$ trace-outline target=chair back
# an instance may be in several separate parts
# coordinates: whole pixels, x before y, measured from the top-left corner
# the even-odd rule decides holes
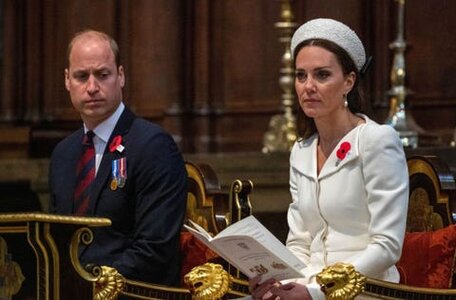
[[[456,190],[455,181],[447,165],[438,158],[434,156],[413,156],[407,160],[409,175],[409,184],[410,188],[409,207],[407,217],[407,232],[428,231],[436,230],[447,226],[454,223],[456,199]]]
[[[442,277],[442,270],[447,269],[450,278],[453,271],[456,240],[452,240],[455,235],[454,232],[456,200],[456,187],[455,180],[449,168],[442,160],[435,156],[413,156],[408,158],[409,184],[410,190],[406,232],[402,256],[397,265],[403,276],[408,274],[428,277],[435,282],[438,277]],[[410,285],[387,282],[368,278],[363,295],[367,295],[373,299],[456,299],[456,290],[453,279],[452,288],[419,287]],[[422,264],[427,271],[425,275],[420,272],[410,272]],[[406,243],[415,243],[425,248],[421,249],[417,246],[412,246]],[[453,237],[446,236],[446,231],[453,232]],[[417,258],[410,259],[409,254],[417,256]],[[445,281],[447,286],[451,283],[451,279]],[[447,259],[440,252],[449,254]],[[449,262],[452,266],[444,266],[445,262]],[[442,237],[441,243],[437,240]],[[451,250],[448,245],[453,245]],[[420,253],[426,254],[420,257]]]
[[[208,164],[186,161],[185,165],[187,170],[188,182],[187,205],[185,221],[190,220],[197,223],[214,236],[234,222],[246,217],[252,213],[249,195],[253,188],[253,183],[249,180],[234,179],[228,192],[222,191],[220,183],[214,170]],[[190,233],[183,229],[181,235],[182,268],[185,273],[193,267],[214,259],[221,262],[230,275],[230,286],[225,295],[230,298],[247,296],[248,290],[248,283],[241,278],[241,274],[209,249],[195,238]],[[127,279],[125,288],[120,295],[129,299],[190,299],[194,296],[186,286],[178,287],[164,286],[131,280]]]

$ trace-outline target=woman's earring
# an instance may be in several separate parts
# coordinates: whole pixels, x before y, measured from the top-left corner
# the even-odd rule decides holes
[[[348,107],[347,96],[344,92],[343,96],[344,102],[344,107],[348,108],[346,107]]]

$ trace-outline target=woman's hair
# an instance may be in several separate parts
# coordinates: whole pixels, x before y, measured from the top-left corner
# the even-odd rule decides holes
[[[297,55],[302,48],[308,46],[317,46],[325,49],[334,54],[342,69],[343,74],[347,75],[354,71],[356,77],[354,85],[352,89],[347,95],[348,109],[353,113],[358,113],[362,112],[362,100],[359,83],[360,74],[354,62],[346,51],[335,43],[324,39],[310,39],[303,42],[296,47],[293,56],[295,61]],[[317,130],[315,124],[314,119],[306,116],[300,106],[298,100],[297,105],[297,129],[298,137],[302,139],[306,139],[313,135]]]

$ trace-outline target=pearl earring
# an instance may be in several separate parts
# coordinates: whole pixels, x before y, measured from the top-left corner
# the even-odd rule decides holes
[[[344,107],[348,108],[346,107],[348,107],[347,96],[344,92],[343,96],[344,102]]]

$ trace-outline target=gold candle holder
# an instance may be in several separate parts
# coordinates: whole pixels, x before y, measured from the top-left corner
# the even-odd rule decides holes
[[[280,70],[279,84],[282,90],[281,101],[283,114],[274,115],[269,122],[269,130],[264,134],[262,153],[283,152],[290,151],[297,137],[296,126],[296,119],[293,110],[295,101],[294,80],[294,72],[293,61],[290,46],[291,38],[294,31],[298,26],[294,21],[294,17],[291,6],[291,0],[280,0],[280,21],[276,22],[274,26],[278,29],[280,34],[279,41],[284,47],[284,52],[282,56],[282,66]]]
[[[405,100],[410,91],[405,86],[405,80],[406,74],[404,53],[406,48],[406,43],[404,37],[404,12],[405,0],[394,0],[398,2],[398,31],[396,40],[392,42],[389,46],[393,51],[394,53],[392,68],[390,73],[391,89],[386,92],[390,100],[390,107],[388,116],[385,123],[391,125],[398,132],[403,145],[406,147],[416,148],[418,144],[418,133],[415,131],[409,128],[409,124],[412,122],[407,115]]]

